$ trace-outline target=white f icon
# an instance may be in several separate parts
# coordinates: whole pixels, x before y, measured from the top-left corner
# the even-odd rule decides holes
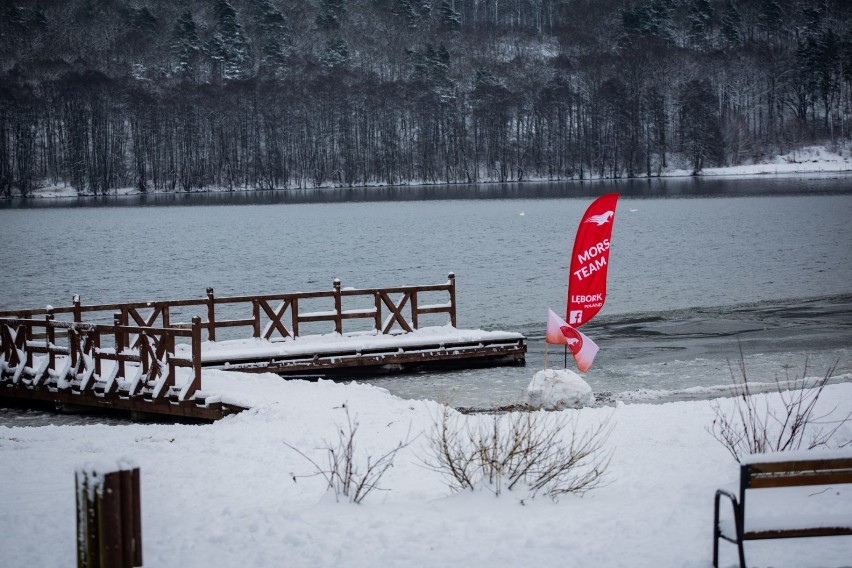
[[[574,325],[582,323],[583,310],[574,310],[570,311],[569,318],[569,324]]]

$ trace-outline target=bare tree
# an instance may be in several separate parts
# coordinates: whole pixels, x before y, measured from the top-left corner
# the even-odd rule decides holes
[[[336,442],[326,442],[321,450],[325,453],[326,461],[325,465],[321,465],[301,450],[286,442],[285,445],[307,460],[315,469],[314,475],[321,475],[326,481],[329,489],[334,492],[337,499],[344,497],[352,503],[360,504],[373,490],[379,489],[378,485],[385,473],[393,466],[393,462],[398,452],[410,444],[412,440],[408,437],[387,452],[376,458],[368,454],[361,458],[356,452],[356,436],[359,425],[357,417],[353,420],[350,415],[348,405],[344,404],[346,419],[345,426],[337,428],[338,438]],[[293,475],[294,481],[298,477]]]
[[[585,431],[579,429],[579,413],[520,412],[486,418],[481,416],[465,417],[444,406],[441,413],[434,421],[434,426],[429,442],[430,455],[423,461],[427,467],[444,475],[453,491],[484,487],[498,495],[505,491],[524,490],[530,499],[541,493],[554,499],[566,493],[583,493],[602,485],[612,452],[604,448],[612,430],[611,415],[598,424]]]
[[[709,431],[731,454],[739,463],[745,455],[825,447],[830,445],[835,435],[842,426],[852,421],[852,410],[844,416],[835,417],[836,408],[828,411],[818,411],[818,402],[835,370],[836,364],[829,368],[821,378],[807,378],[807,363],[800,377],[791,379],[787,375],[782,382],[776,374],[774,387],[781,401],[781,406],[774,405],[768,397],[755,393],[749,381],[742,352],[738,366],[740,377],[736,376],[733,367],[729,364],[732,380],[733,409],[728,410],[722,401],[711,402],[715,417]],[[851,440],[840,446],[852,444]]]

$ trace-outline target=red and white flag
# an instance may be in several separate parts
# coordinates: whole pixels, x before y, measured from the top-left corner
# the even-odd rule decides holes
[[[611,193],[596,199],[588,208],[579,225],[573,247],[569,273],[567,319],[572,326],[579,327],[591,320],[604,305],[606,297],[606,283],[612,232],[618,193]]]
[[[549,309],[548,314],[545,343],[566,345],[572,354],[580,371],[585,373],[590,368],[599,349],[597,345],[588,337],[571,326]]]

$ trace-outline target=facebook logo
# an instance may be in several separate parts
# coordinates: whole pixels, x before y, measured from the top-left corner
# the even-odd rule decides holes
[[[571,310],[569,316],[569,324],[573,325],[577,325],[582,323],[583,310]]]

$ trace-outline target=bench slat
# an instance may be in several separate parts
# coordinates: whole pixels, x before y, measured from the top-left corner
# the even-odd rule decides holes
[[[852,470],[852,458],[834,458],[836,459],[816,460],[805,460],[774,462],[762,462],[747,464],[753,473],[768,473],[798,471],[813,471],[832,470],[836,469],[841,470],[845,469]]]
[[[852,470],[846,471],[831,471],[815,473],[811,472],[799,472],[788,474],[764,475],[754,475],[749,479],[748,488],[757,489],[764,488],[793,487],[852,483]]]
[[[852,535],[852,527],[819,527],[815,528],[808,528],[746,532],[742,535],[744,540],[759,540],[785,538],[798,538],[822,536],[831,536]]]

